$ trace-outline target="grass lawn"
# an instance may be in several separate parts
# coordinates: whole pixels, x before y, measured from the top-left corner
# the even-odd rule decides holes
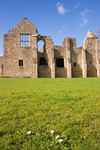
[[[73,78],[69,79],[67,78],[45,79],[37,78],[39,79],[25,78],[21,78],[17,79],[13,78],[0,78],[0,150],[61,150],[59,149],[66,150],[100,150],[100,78]],[[31,133],[26,133],[31,130]],[[54,130],[51,134],[51,130]]]

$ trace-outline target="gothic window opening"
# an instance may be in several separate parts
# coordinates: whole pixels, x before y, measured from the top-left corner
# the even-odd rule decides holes
[[[23,60],[19,60],[19,66],[23,66]]]
[[[39,65],[47,65],[46,59],[43,57],[41,57],[39,61]]]
[[[64,67],[64,58],[56,58],[56,66],[59,67]]]
[[[21,34],[20,37],[20,46],[23,47],[29,47],[30,45],[30,35],[28,34]]]
[[[40,40],[38,43],[38,51],[42,53],[46,52],[45,51],[45,44],[43,40]]]

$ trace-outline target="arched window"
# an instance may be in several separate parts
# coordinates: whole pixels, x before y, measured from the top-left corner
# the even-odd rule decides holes
[[[41,57],[39,61],[39,65],[47,65],[46,59],[43,57]]]
[[[40,40],[38,43],[38,51],[43,53],[44,51],[45,53],[45,44],[43,40]]]

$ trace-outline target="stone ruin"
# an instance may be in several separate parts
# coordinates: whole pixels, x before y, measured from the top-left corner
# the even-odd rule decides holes
[[[83,77],[100,77],[100,39],[98,38],[89,30],[85,39],[84,38],[83,46],[77,48],[76,45],[76,39],[74,38],[65,37],[63,41],[63,46],[54,46],[52,40],[50,36],[41,36],[38,32],[35,26],[26,18],[25,18],[20,22],[11,30],[9,30],[9,33],[3,35],[3,56],[0,56],[0,74],[4,74],[4,77],[15,78],[29,77],[32,78],[62,78]],[[38,43],[41,39],[44,43],[44,46],[38,52]]]

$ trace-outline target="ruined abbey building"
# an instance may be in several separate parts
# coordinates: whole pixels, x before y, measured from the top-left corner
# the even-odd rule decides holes
[[[96,76],[100,77],[100,39],[99,39],[89,30],[85,39],[84,38],[83,46],[78,48],[76,46],[76,40],[75,38],[71,38],[65,37],[63,41],[63,46],[54,46],[52,40],[50,36],[41,36],[38,32],[35,26],[26,18],[25,18],[20,22],[11,30],[10,30],[8,34],[4,34],[3,37],[3,56],[0,57],[0,74],[3,74],[5,78],[6,77],[17,78],[17,77],[46,78],[62,78],[83,77],[96,77]],[[39,51],[38,50],[38,43],[41,39],[44,43],[44,44],[43,48]]]

